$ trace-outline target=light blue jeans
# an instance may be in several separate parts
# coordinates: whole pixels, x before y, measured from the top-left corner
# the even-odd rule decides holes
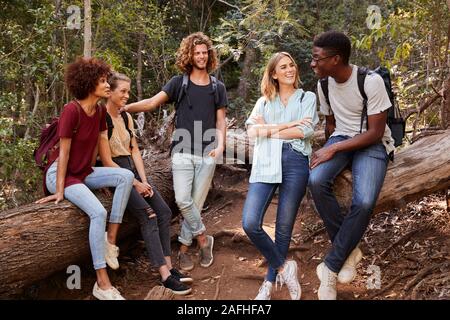
[[[97,189],[107,187],[115,187],[115,189],[109,223],[121,223],[123,216],[133,184],[134,176],[130,170],[120,168],[102,167],[93,167],[93,172],[87,176],[83,183],[72,185],[64,189],[64,197],[86,213],[90,217],[89,238],[89,242],[95,271],[106,267],[105,254],[105,231],[107,214],[106,210],[98,199],[90,189]],[[48,170],[46,176],[46,184],[48,191],[54,194],[56,190],[57,164],[56,160]]]
[[[193,238],[207,231],[201,219],[201,211],[212,181],[216,165],[215,160],[211,157],[202,157],[186,153],[174,153],[172,160],[172,167],[175,198],[177,205],[184,219],[181,225],[181,229],[178,241],[187,246],[191,246]]]

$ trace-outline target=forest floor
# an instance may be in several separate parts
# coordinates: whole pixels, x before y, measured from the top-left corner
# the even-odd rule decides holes
[[[369,299],[450,299],[450,214],[446,210],[446,202],[444,193],[438,193],[409,204],[406,208],[377,214],[373,218],[360,246],[365,256],[358,268],[358,276],[351,284],[345,285],[338,284],[338,300]],[[218,166],[210,193],[203,214],[203,218],[209,234],[215,235],[214,264],[205,270],[197,264],[189,274],[195,279],[191,294],[184,296],[174,296],[175,300],[239,300],[250,300],[255,297],[262,282],[267,266],[264,259],[244,235],[241,225],[242,210],[248,186],[248,171],[227,166]],[[295,224],[289,257],[297,261],[299,279],[302,289],[302,299],[316,300],[319,283],[315,271],[330,247],[327,235],[309,197],[305,197]],[[119,258],[121,266],[117,271],[109,270],[112,282],[127,299],[144,299],[153,287],[160,285],[157,270],[151,268],[147,259],[143,242],[135,239],[133,243],[119,244],[123,253]],[[81,290],[70,290],[66,288],[67,273],[61,272],[28,288],[22,298],[27,299],[94,299],[90,293],[96,277],[88,260],[81,267],[82,277]],[[269,234],[274,235],[275,214],[278,200],[276,195],[268,209],[264,222],[264,228]],[[273,292],[272,299],[290,299],[288,289],[284,286]],[[178,246],[174,236],[172,256],[175,262]],[[197,251],[192,247],[191,252],[195,262],[198,258]],[[172,229],[176,233],[179,227],[176,223]]]

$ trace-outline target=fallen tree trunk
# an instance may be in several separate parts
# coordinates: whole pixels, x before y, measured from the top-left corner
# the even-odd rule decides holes
[[[432,193],[450,187],[450,129],[441,134],[427,137],[418,141],[395,155],[394,162],[390,162],[382,190],[379,197],[375,208],[374,213],[385,211],[392,208],[399,208],[404,207],[407,203],[415,200]],[[335,191],[341,205],[348,207],[351,202],[352,188],[351,172],[347,170],[336,179]]]
[[[89,222],[87,216],[66,200],[58,205],[50,204],[38,205],[32,204],[0,213],[0,297],[7,297],[20,292],[25,287],[39,280],[47,277],[56,271],[65,270],[68,266],[90,257],[87,237]],[[394,163],[390,163],[385,182],[375,210],[377,212],[404,205],[409,202],[436,191],[450,186],[450,129],[442,134],[425,138],[397,154]],[[166,153],[163,154],[151,151],[144,156],[147,169],[151,175],[153,183],[168,203],[175,210],[170,163]],[[348,205],[351,194],[351,175],[346,171],[337,180],[338,199]],[[124,223],[119,233],[120,237],[125,237],[136,230],[136,225],[132,223]],[[110,201],[101,199],[106,208],[110,208]],[[248,145],[250,151],[251,144]]]
[[[10,297],[20,293],[26,287],[41,279],[46,278],[56,271],[65,270],[71,265],[76,264],[85,259],[90,259],[90,251],[88,241],[89,220],[86,214],[66,200],[57,205],[53,203],[41,204],[31,204],[7,211],[0,212],[0,298]],[[170,163],[162,153],[150,152],[146,160],[147,167],[151,173],[151,180],[163,197],[170,205],[173,212],[177,212],[173,193],[171,176]],[[123,223],[119,233],[119,240],[127,237],[138,229],[135,221],[131,219],[129,214],[125,214]],[[111,206],[111,200],[101,195],[97,194],[109,213]]]
[[[225,156],[228,159],[235,159],[237,164],[245,164],[252,163],[253,153],[254,139],[247,136],[246,131],[242,129],[228,129],[227,134]],[[317,149],[325,143],[325,136],[323,130],[319,130],[314,133],[313,140],[313,149]]]

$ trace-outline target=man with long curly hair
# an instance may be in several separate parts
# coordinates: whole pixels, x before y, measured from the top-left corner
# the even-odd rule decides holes
[[[125,106],[122,110],[130,112],[152,111],[166,103],[175,103],[176,109],[175,129],[172,145],[172,165],[174,188],[176,202],[184,218],[178,239],[181,243],[179,255],[180,268],[185,271],[189,271],[194,268],[194,264],[188,252],[188,248],[195,237],[200,247],[200,266],[207,268],[213,263],[213,250],[214,238],[206,233],[206,229],[202,221],[201,212],[212,181],[217,159],[222,156],[225,147],[226,125],[225,118],[227,102],[226,90],[224,84],[208,74],[217,67],[217,55],[210,39],[204,33],[198,32],[190,35],[183,39],[177,53],[176,65],[183,74],[175,76],[164,86],[160,92],[151,98]]]

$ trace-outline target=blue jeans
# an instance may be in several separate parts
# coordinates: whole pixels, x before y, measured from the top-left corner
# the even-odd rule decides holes
[[[110,223],[121,223],[123,216],[133,184],[134,176],[132,172],[126,169],[106,167],[93,167],[93,172],[85,178],[84,183],[76,184],[69,186],[64,189],[64,197],[86,213],[90,217],[89,237],[89,241],[91,253],[95,270],[106,268],[105,253],[105,231],[107,214],[106,210],[98,199],[90,189],[97,189],[107,187],[115,187],[115,189],[110,217]],[[56,160],[48,170],[46,176],[46,186],[50,193],[56,193],[57,164]]]
[[[258,182],[249,184],[249,188],[243,211],[242,225],[244,230],[252,242],[266,259],[269,265],[265,280],[275,282],[277,271],[284,263],[287,256],[293,228],[300,204],[306,190],[309,174],[309,162],[307,157],[296,151],[292,147],[289,143],[284,143],[282,151],[282,183],[262,183]],[[262,227],[264,216],[269,205],[277,188],[279,188],[279,195],[276,220],[275,237],[275,241],[264,231]]]
[[[206,228],[202,222],[201,213],[202,208],[207,196],[214,174],[216,164],[214,159],[210,157],[202,157],[186,153],[174,153],[172,160],[173,183],[176,203],[183,217],[180,234],[178,238],[179,242],[187,246],[191,246],[193,238],[205,232]]]
[[[313,169],[310,176],[309,185],[316,207],[324,223],[332,244],[331,250],[326,256],[324,261],[328,268],[334,272],[339,272],[350,253],[359,243],[369,223],[371,214],[375,205],[383,184],[388,164],[388,156],[382,143],[378,143],[362,149],[348,152],[339,152],[330,160],[321,164]],[[332,189],[334,180],[348,165],[351,165],[352,175],[352,185],[353,193],[351,207],[348,214],[344,215],[340,208]],[[329,138],[325,146],[349,139],[347,136],[338,136]]]

